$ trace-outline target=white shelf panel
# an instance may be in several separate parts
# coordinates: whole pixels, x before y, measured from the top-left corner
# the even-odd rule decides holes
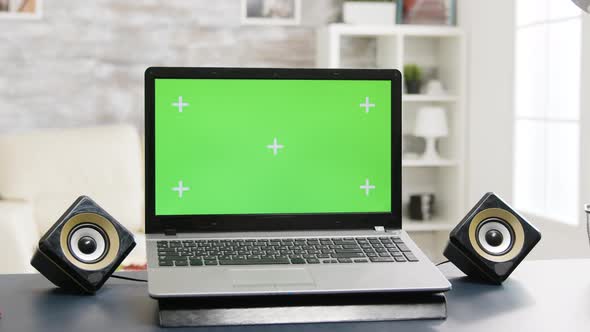
[[[449,231],[453,229],[458,223],[452,223],[448,221],[440,219],[434,219],[427,221],[417,221],[404,218],[402,221],[402,229],[408,232],[420,232],[443,231]]]
[[[450,160],[444,159],[432,161],[428,160],[414,159],[407,159],[402,161],[402,167],[449,167],[458,166],[459,162],[455,160]]]
[[[456,37],[463,36],[463,32],[460,28],[453,26],[422,25],[400,25],[401,33],[406,36],[427,37]]]
[[[415,94],[404,94],[402,97],[402,101],[405,102],[455,102],[458,100],[457,96],[451,95],[437,95]]]
[[[10,12],[3,12],[1,13],[0,14],[0,20],[6,19],[9,20],[36,20],[41,18],[41,14],[39,13],[30,13]]]
[[[451,37],[460,36],[463,34],[462,30],[456,27],[448,26],[407,25],[358,25],[338,23],[328,25],[329,32],[345,36],[375,36],[396,35],[425,37]]]

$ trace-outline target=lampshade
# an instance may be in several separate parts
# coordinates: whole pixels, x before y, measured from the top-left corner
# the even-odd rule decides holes
[[[577,6],[588,13],[590,13],[590,0],[572,0]]]
[[[414,135],[422,137],[443,137],[448,135],[448,126],[446,116],[446,111],[443,107],[428,106],[420,108],[417,112],[414,133]]]

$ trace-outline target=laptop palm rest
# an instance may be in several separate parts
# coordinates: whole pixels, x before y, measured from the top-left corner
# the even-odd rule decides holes
[[[267,287],[292,286],[311,286],[315,285],[313,278],[307,270],[303,268],[254,268],[252,269],[231,269],[229,270],[233,286],[237,288],[246,287],[254,287],[258,286]]]

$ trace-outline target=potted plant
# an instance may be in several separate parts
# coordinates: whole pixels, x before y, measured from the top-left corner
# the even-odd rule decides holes
[[[405,64],[404,67],[404,79],[406,87],[407,94],[419,94],[421,86],[422,72],[421,68],[415,64]]]
[[[343,7],[343,22],[349,24],[370,24],[374,25],[385,24],[395,24],[396,20],[396,3],[391,0],[349,0],[344,2]]]

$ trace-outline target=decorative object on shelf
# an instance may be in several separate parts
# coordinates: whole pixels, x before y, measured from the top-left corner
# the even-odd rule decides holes
[[[590,0],[572,0],[577,6],[583,10],[588,13],[590,13]]]
[[[300,24],[301,18],[301,0],[242,0],[241,17],[241,23],[251,25],[296,25]]]
[[[400,8],[402,8],[401,23],[406,24],[437,25],[456,25],[456,0],[400,0]]]
[[[439,80],[434,79],[430,79],[427,83],[425,87],[425,92],[427,95],[434,96],[443,96],[447,95],[447,94],[442,84]]]
[[[41,18],[42,0],[0,0],[0,19],[5,18],[14,18],[18,19],[21,18],[25,19],[36,18]]]
[[[432,219],[433,210],[435,201],[435,195],[431,193],[426,193],[422,194],[418,194],[410,195],[409,210],[409,215],[410,219],[415,220],[419,220],[424,221]]]
[[[420,108],[417,112],[414,131],[414,135],[425,139],[426,145],[421,160],[436,161],[441,159],[436,149],[436,139],[439,138],[448,136],[448,125],[446,117],[446,111],[443,107],[435,106],[427,106]]]
[[[404,79],[406,90],[408,94],[416,94],[420,93],[422,74],[422,70],[418,65],[414,64],[405,64],[404,67]]]
[[[344,1],[343,8],[343,22],[349,24],[362,24],[381,25],[396,24],[396,2],[389,0],[356,0],[350,1]]]

